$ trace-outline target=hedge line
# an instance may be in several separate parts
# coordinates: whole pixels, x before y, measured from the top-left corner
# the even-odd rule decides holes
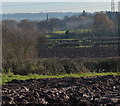
[[[3,62],[3,73],[6,73],[11,72],[15,74],[24,75],[32,74],[47,75],[53,75],[71,73],[88,72],[116,72],[120,70],[120,59],[107,59],[99,60],[95,59],[91,60],[89,59],[85,60],[81,59],[67,59],[69,58],[63,59],[50,58],[48,59],[33,60],[17,61],[9,61]]]

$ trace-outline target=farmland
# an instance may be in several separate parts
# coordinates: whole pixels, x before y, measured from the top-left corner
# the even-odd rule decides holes
[[[49,39],[51,43],[43,44],[42,45],[40,49],[39,47],[39,55],[42,59],[42,57],[45,58],[55,57],[62,58],[66,57],[71,58],[91,58],[114,57],[119,57],[119,44],[120,44],[119,40],[120,38],[118,37],[104,37],[102,38],[90,38],[74,39],[76,38],[72,39],[55,39],[51,38],[51,40],[49,37]]]
[[[119,79],[120,74],[119,72],[120,68],[119,63],[120,65],[119,42],[119,38],[117,37],[90,38],[77,38],[79,39],[73,38],[56,38],[58,39],[53,38],[48,33],[48,43],[43,43],[39,46],[38,53],[38,59],[29,60],[25,60],[17,61],[12,60],[3,64],[4,71],[3,76],[2,82],[3,86],[2,93],[3,91],[3,104],[27,104],[54,105],[52,104],[59,105],[87,105],[85,106],[92,105],[110,105],[108,104],[119,106],[119,96],[115,96],[119,94]],[[65,32],[57,31],[53,33],[63,36]],[[11,95],[7,94],[8,91]],[[28,85],[32,85],[32,87]]]
[[[42,58],[49,58],[53,57],[64,58],[68,57],[69,58],[98,58],[102,57],[100,58],[105,57],[117,57],[119,56],[118,52],[118,48],[116,47],[82,47],[80,48],[65,48],[57,49],[59,48],[54,48],[40,49],[39,52],[39,56]]]
[[[2,74],[0,74],[0,78],[2,75],[2,80],[1,84],[3,85],[2,90],[2,104],[5,105],[15,104],[16,105],[21,105],[28,104],[39,105],[78,106],[100,106],[104,105],[107,106],[111,105],[119,106],[120,102],[120,90],[119,82],[120,78],[120,53],[119,55],[120,45],[119,28],[117,23],[108,15],[111,13],[104,13],[100,12],[96,13],[86,13],[84,10],[82,14],[77,16],[63,17],[63,19],[49,18],[47,13],[47,19],[40,21],[33,21],[25,19],[20,21],[12,20],[3,20],[3,25],[2,29],[3,35],[3,47]]]
[[[78,105],[88,106],[91,105],[112,105],[119,106],[119,88],[120,90],[119,83],[120,77],[118,76],[108,75],[110,76],[101,76],[90,78],[77,78],[69,77],[61,78],[57,78],[31,79],[23,81],[24,80],[14,80],[8,83],[8,85],[4,85],[2,90],[3,94],[3,105],[8,104],[19,104],[23,105],[25,104],[29,104],[38,105],[36,104],[43,105],[71,105],[69,106]]]

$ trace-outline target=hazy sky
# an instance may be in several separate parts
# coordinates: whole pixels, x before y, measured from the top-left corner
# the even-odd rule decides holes
[[[2,13],[28,13],[28,12],[31,13],[31,12],[80,12],[84,10],[88,11],[88,12],[95,12],[95,11],[110,11],[110,2],[98,2],[98,1],[100,1],[100,0],[91,0],[91,1],[97,1],[97,2],[87,2],[87,0],[84,0],[84,1],[86,1],[86,2],[75,2],[75,1],[80,1],[80,0],[74,0],[74,2],[42,2],[42,0],[34,0],[34,2],[11,2],[11,1],[17,1],[17,0],[4,0],[4,2],[2,3]],[[33,1],[33,0],[24,0],[24,1]],[[117,10],[117,3],[115,5],[116,6],[116,10]],[[66,1],[73,1],[73,0],[66,0]],[[41,2],[35,2],[35,1],[41,1]],[[55,0],[55,1],[60,1],[60,0]],[[83,1],[83,0],[81,0],[81,1]],[[8,3],[7,1],[9,1]],[[48,1],[46,0],[46,1]],[[45,1],[45,0],[44,0]],[[62,1],[62,0],[61,0]],[[90,0],[89,1],[90,1]],[[102,1],[102,0],[101,0]],[[107,1],[107,0],[106,1]]]
[[[110,2],[112,0],[1,0],[4,2]],[[116,2],[120,1],[120,0],[113,0]]]

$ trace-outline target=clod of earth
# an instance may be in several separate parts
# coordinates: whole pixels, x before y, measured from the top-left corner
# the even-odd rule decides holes
[[[3,85],[2,90],[2,103],[3,105],[10,104],[33,104],[33,106],[37,104],[42,105],[60,105],[60,106],[64,105],[77,106],[77,105],[84,106],[97,106],[104,105],[109,106],[107,105],[114,106],[120,106],[120,76],[114,76],[110,75],[108,76],[99,76],[92,78],[63,78],[35,79],[23,81],[18,80],[14,80],[10,82],[6,85]]]

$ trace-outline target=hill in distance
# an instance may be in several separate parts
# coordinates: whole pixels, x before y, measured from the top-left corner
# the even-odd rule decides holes
[[[18,20],[19,21],[20,20],[27,19],[35,21],[40,21],[48,19],[47,18],[47,13],[48,15],[48,17],[51,18],[60,18],[60,19],[66,16],[80,15],[82,13],[80,12],[50,12],[46,13],[48,12],[44,13],[43,12],[39,13],[20,13],[6,14],[0,14],[2,16],[2,20]]]

